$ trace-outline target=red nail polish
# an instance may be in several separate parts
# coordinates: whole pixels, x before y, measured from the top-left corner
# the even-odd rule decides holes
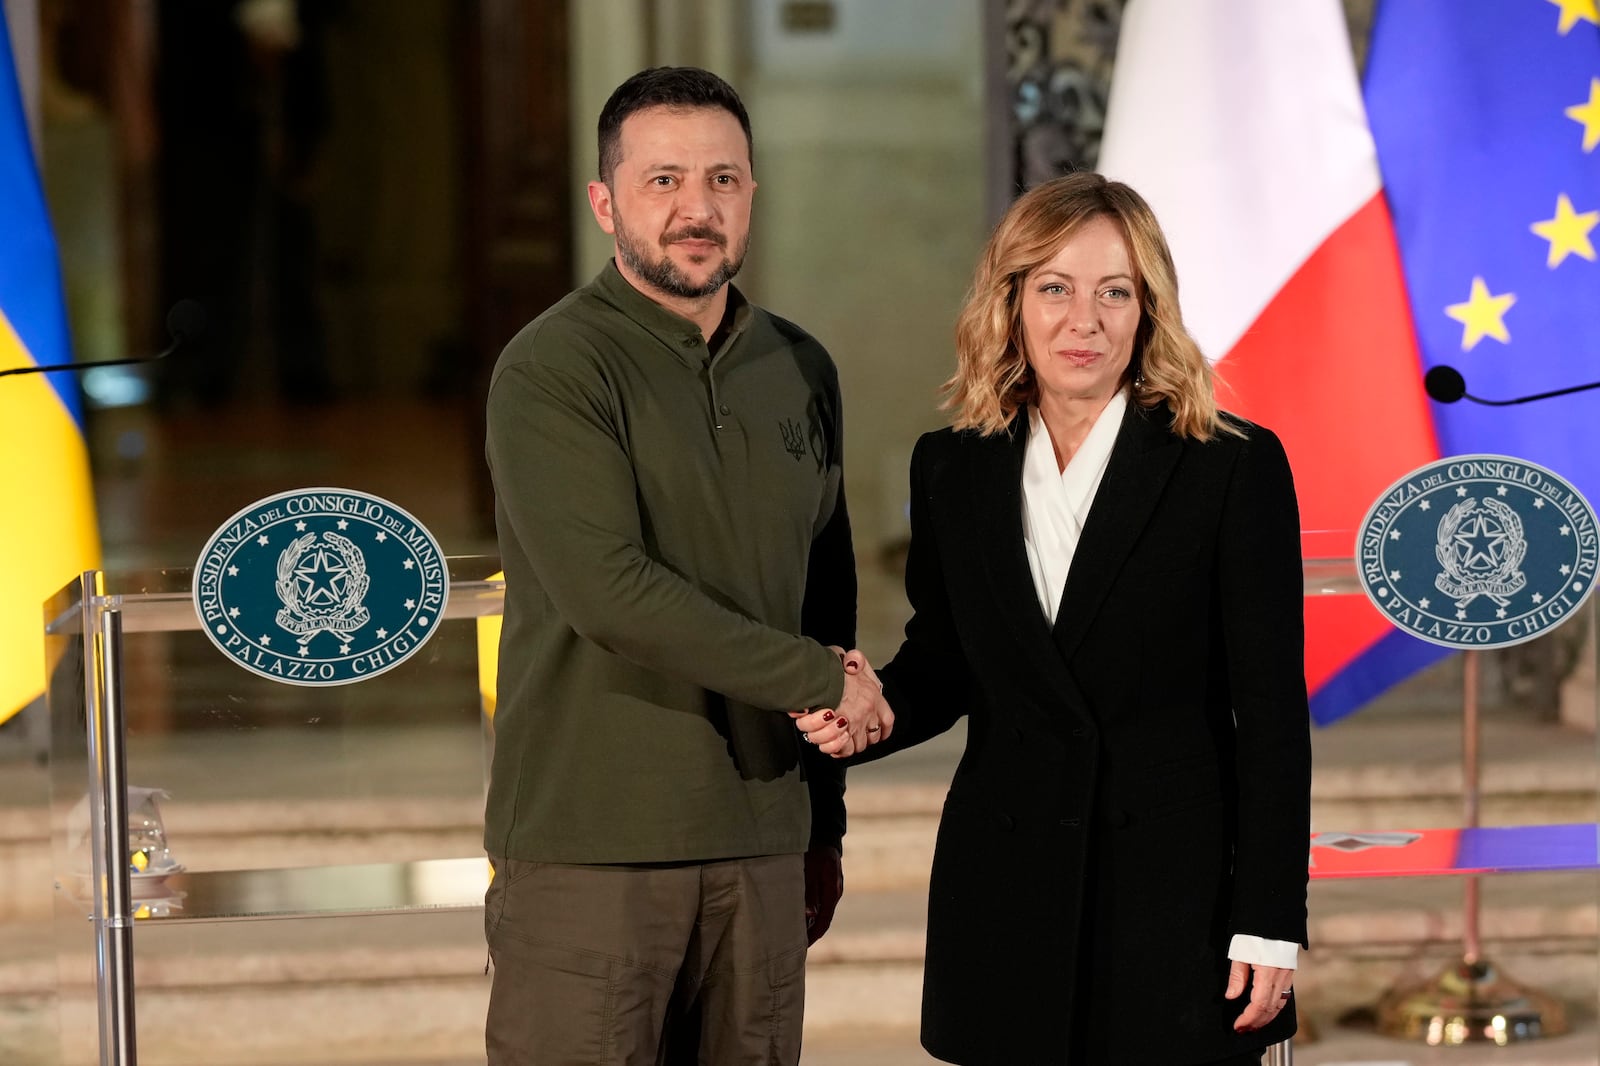
[[[844,729],[848,727],[849,724],[848,719],[841,717],[837,719],[837,724],[840,729]]]
[[[823,712],[823,722],[832,721],[835,716],[832,710],[828,710]]]

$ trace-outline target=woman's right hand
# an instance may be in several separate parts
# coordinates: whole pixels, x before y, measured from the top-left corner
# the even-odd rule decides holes
[[[846,650],[836,646],[829,646],[839,657],[845,676],[844,694],[837,709],[827,708],[790,713],[807,742],[812,743],[825,753],[840,758],[852,755],[888,738],[893,729],[894,713],[882,695],[882,685],[866,657],[859,649]]]

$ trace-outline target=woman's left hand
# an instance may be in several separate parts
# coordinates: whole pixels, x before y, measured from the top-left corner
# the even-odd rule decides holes
[[[1250,987],[1250,997],[1243,1011],[1234,1022],[1236,1032],[1251,1032],[1273,1021],[1289,1001],[1296,970],[1233,961],[1231,967],[1225,998],[1235,1000],[1243,994],[1248,983]]]

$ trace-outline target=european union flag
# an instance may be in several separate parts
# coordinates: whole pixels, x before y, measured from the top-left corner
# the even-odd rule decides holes
[[[1378,8],[1370,46],[1364,92],[1425,366],[1451,365],[1463,373],[1469,394],[1488,399],[1511,399],[1600,379],[1600,129],[1600,7],[1595,0],[1385,0]],[[1540,463],[1575,484],[1591,502],[1600,502],[1600,396],[1599,390],[1506,407],[1432,405],[1442,453],[1498,452]]]

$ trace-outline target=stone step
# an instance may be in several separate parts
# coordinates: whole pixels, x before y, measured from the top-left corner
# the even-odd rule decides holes
[[[192,811],[178,804],[169,805],[169,833],[174,851],[191,870],[254,869],[279,864],[286,866],[341,865],[481,855],[481,825],[473,818],[431,804],[426,813],[454,820],[408,826],[404,803],[317,805],[318,825],[281,805],[272,811],[272,827],[260,826],[266,815],[245,804],[225,804]],[[865,891],[906,889],[924,885],[931,864],[943,786],[857,786],[851,790],[850,831],[846,841],[847,876],[852,887]],[[1448,827],[1460,823],[1457,796],[1318,798],[1313,805],[1314,824],[1320,828],[1360,831]],[[49,913],[53,867],[46,839],[0,835],[0,920],[41,918]],[[1593,820],[1594,793],[1577,787],[1563,790],[1553,783],[1542,793],[1486,793],[1480,821],[1486,825],[1553,824]],[[0,811],[0,834],[6,828],[7,812]]]
[[[285,1061],[363,1062],[468,1059],[479,1045],[487,985],[479,912],[459,912],[224,923],[139,923],[134,934],[141,1053],[149,1063],[232,1065]],[[1311,899],[1313,951],[1306,956],[1297,983],[1304,1008],[1327,1020],[1370,1005],[1393,984],[1431,977],[1460,955],[1462,881],[1458,878],[1316,882]],[[831,933],[814,948],[808,967],[807,1041],[838,1041],[856,1029],[915,1030],[919,1009],[926,896],[919,890],[867,891],[854,886],[846,895]],[[1596,994],[1597,932],[1593,876],[1526,874],[1483,879],[1480,921],[1486,952],[1506,973],[1562,998],[1582,1017],[1589,1016]],[[29,1023],[34,1052],[48,1036],[48,1003],[38,992],[66,974],[62,1008],[72,1062],[94,1042],[94,1000],[87,926],[65,931],[78,942],[74,955],[57,960],[48,923],[30,923],[9,939],[0,967],[0,996],[13,1024],[0,1027],[1,1061],[23,1064]]]
[[[307,795],[309,784],[296,791],[235,795],[226,790],[263,776],[251,773],[252,748],[180,736],[166,741],[162,758],[147,758],[147,784],[164,784],[175,794],[163,807],[172,849],[191,870],[344,864],[469,856],[480,853],[482,795],[470,731],[411,728],[362,741],[378,760],[396,764],[390,791],[348,795]],[[1458,723],[1445,714],[1419,714],[1358,717],[1314,734],[1313,823],[1317,830],[1363,831],[1444,827],[1463,824],[1462,773]],[[852,772],[847,798],[850,820],[846,849],[852,883],[868,889],[913,887],[926,878],[940,809],[965,737],[960,728],[925,745]],[[1479,821],[1484,825],[1548,824],[1597,820],[1597,763],[1593,738],[1556,724],[1503,715],[1484,722]],[[9,768],[0,795],[0,917],[44,915],[50,905],[37,886],[51,883],[44,772]],[[191,782],[186,767],[202,762],[211,769],[207,779]]]
[[[216,924],[140,924],[135,932],[142,1051],[151,1064],[366,1063],[478,1062],[486,982],[479,915],[464,913]],[[174,851],[194,870],[373,862],[478,854],[481,782],[471,730],[442,734],[410,729],[343,739],[370,761],[362,795],[318,795],[318,755],[288,769],[297,786],[282,788],[282,761],[295,759],[294,744],[268,745],[268,754],[213,738],[165,737],[139,761],[151,774],[139,783],[168,786],[175,796],[164,808]],[[888,1032],[885,1045],[913,1046],[920,991],[926,880],[937,819],[964,737],[954,733],[851,774],[846,896],[833,931],[813,951],[808,985],[807,1046],[846,1048],[855,1030]],[[1299,979],[1303,1004],[1328,1026],[1399,981],[1438,973],[1460,953],[1462,881],[1453,877],[1316,883],[1312,890],[1312,950]],[[1319,831],[1424,828],[1461,824],[1460,724],[1445,712],[1361,715],[1314,735],[1313,823]],[[49,990],[60,972],[50,940],[52,901],[46,778],[35,768],[6,766],[0,786],[0,1062],[25,1066],[55,1029]],[[1489,955],[1510,975],[1559,995],[1583,1017],[1596,1001],[1596,882],[1592,874],[1527,874],[1483,879],[1482,934]],[[1596,820],[1594,738],[1519,715],[1491,715],[1483,727],[1482,824],[1522,824]],[[81,1051],[95,1029],[86,924],[79,941],[77,978],[64,995],[67,1030]],[[842,1050],[838,1063],[925,1062],[925,1057],[882,1059]],[[251,761],[269,757],[277,784]],[[1599,1062],[1590,1039],[1584,1062]]]
[[[466,1066],[482,1062],[481,1031],[487,979],[455,978],[300,984],[269,987],[139,990],[138,1007],[140,1060],[150,1066],[263,1066],[289,1061],[320,1066]],[[858,964],[813,970],[808,981],[807,1066],[877,1066],[933,1062],[916,1048],[915,1012],[920,979],[915,967]],[[1583,1012],[1581,999],[1566,995],[1576,1034],[1563,1039],[1483,1058],[1483,1048],[1458,1051],[1446,1059],[1418,1047],[1339,1028],[1339,1016],[1304,995],[1301,1006],[1333,1049],[1325,1053],[1316,1045],[1296,1050],[1299,1066],[1334,1063],[1344,1066],[1419,1066],[1423,1063],[1588,1066],[1600,1060],[1593,1017]],[[69,1005],[63,1013],[73,1032],[58,1060],[48,1000],[11,998],[0,1006],[0,1058],[10,1066],[53,1066],[57,1062],[94,1061],[94,1007],[87,1001]],[[1555,993],[1581,985],[1580,970],[1594,961],[1497,952],[1492,956],[1505,968],[1524,978],[1537,968],[1543,991]],[[1441,954],[1423,972],[1432,974],[1452,960]],[[844,1015],[842,1007],[865,1002],[872,1007]]]

